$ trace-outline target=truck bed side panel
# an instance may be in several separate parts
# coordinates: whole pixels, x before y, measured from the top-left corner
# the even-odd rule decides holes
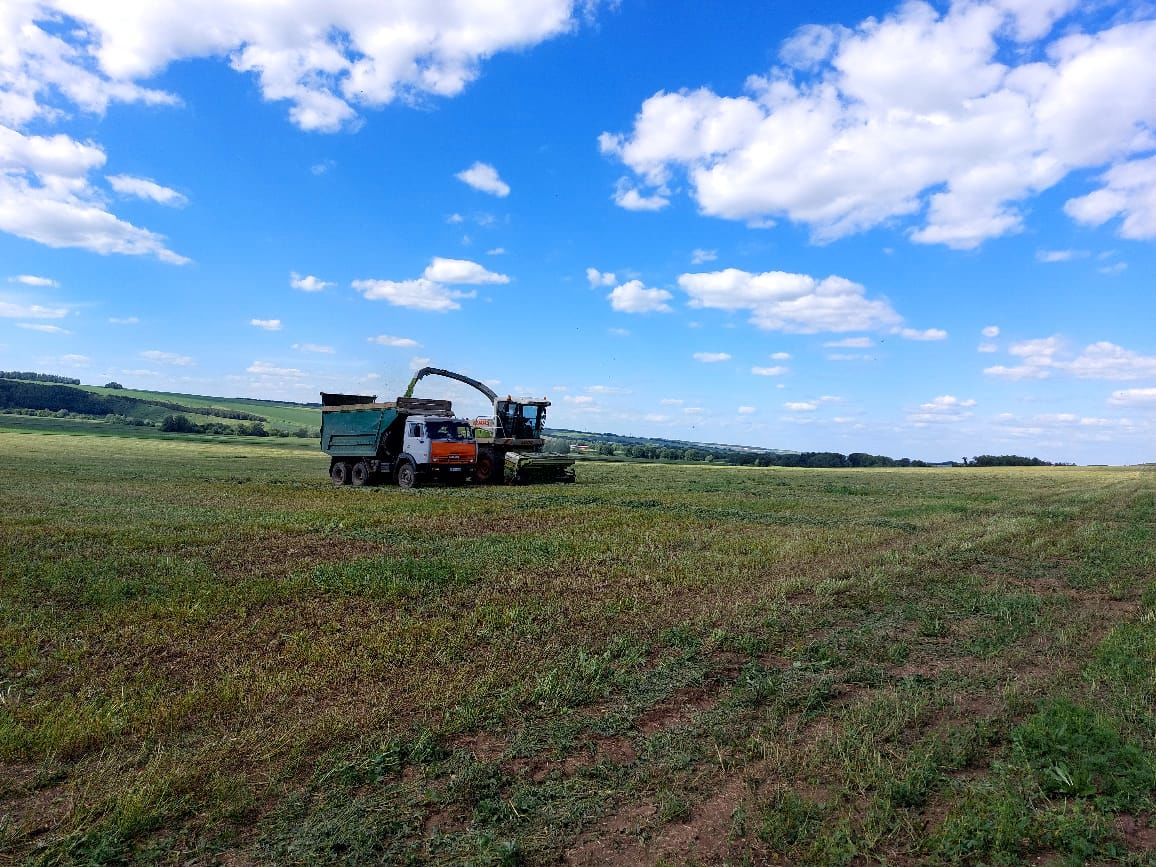
[[[322,450],[334,457],[374,457],[377,453],[381,436],[398,417],[398,412],[391,408],[369,409],[325,411],[322,418]]]

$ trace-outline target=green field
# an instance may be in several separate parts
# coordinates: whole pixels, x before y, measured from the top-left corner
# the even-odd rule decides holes
[[[0,418],[0,863],[624,863],[1152,863],[1156,830],[1156,468],[794,470],[583,462],[577,485],[470,489],[331,488],[317,443],[135,435],[107,426]]]

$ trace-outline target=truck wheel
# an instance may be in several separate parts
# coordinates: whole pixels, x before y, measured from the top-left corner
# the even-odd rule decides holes
[[[331,465],[330,472],[330,476],[334,485],[341,486],[349,484],[351,475],[349,464],[343,461],[334,461]]]
[[[409,461],[405,461],[400,464],[396,472],[398,487],[405,489],[411,489],[417,486],[417,475],[415,466]]]
[[[360,487],[368,485],[370,481],[371,474],[368,464],[364,461],[359,461],[352,466],[351,477],[351,482],[353,486]]]
[[[495,484],[496,468],[494,459],[491,454],[483,454],[478,458],[474,474],[474,481],[478,484]]]

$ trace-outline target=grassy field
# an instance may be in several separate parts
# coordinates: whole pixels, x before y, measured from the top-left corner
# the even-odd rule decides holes
[[[1156,847],[1156,472],[1154,468],[831,471],[582,463],[578,485],[479,489],[332,489],[321,453],[288,441],[199,441],[186,437],[74,436],[29,425],[0,431],[0,858],[16,863],[671,863],[1148,863]]]

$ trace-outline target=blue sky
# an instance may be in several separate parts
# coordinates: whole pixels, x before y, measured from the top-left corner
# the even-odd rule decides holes
[[[1156,460],[1156,256],[1156,11],[1147,3],[999,0],[934,5],[729,3],[622,1],[498,0],[486,4],[272,3],[171,0],[118,4],[17,0],[0,11],[0,368],[45,370],[140,388],[311,401],[320,390],[367,390],[391,399],[424,362],[469,372],[505,391],[551,397],[551,424],[582,429],[798,449],[865,451],[936,460],[1007,451],[1081,463]],[[484,407],[470,392],[430,380],[426,394],[450,394],[470,414]]]

